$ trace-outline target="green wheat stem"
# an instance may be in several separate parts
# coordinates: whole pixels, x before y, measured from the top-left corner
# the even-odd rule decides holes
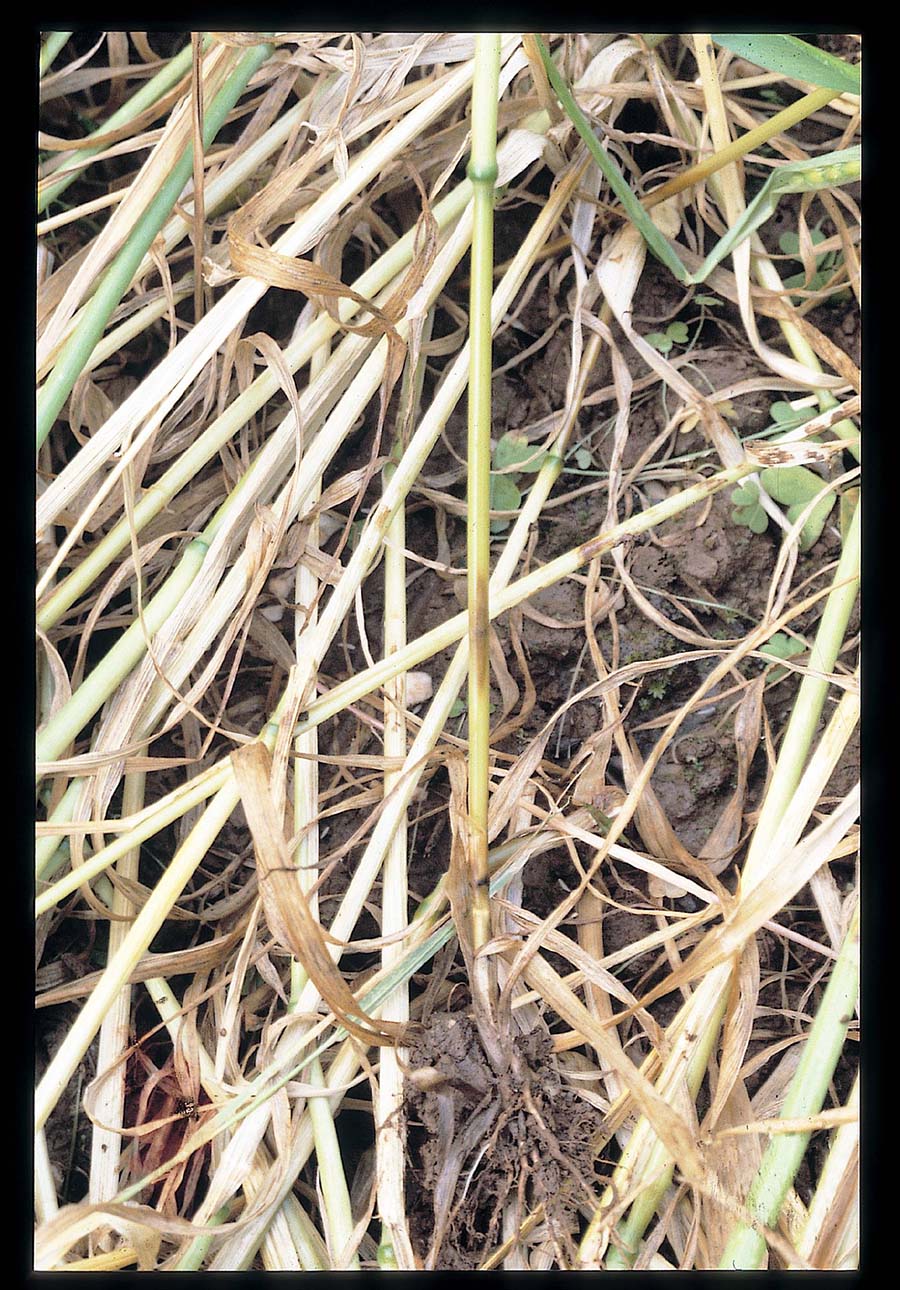
[[[859,981],[859,908],[857,904],[780,1113],[781,1119],[796,1120],[816,1116],[821,1109],[845,1042],[848,1027],[854,1012]],[[810,1132],[773,1134],[748,1196],[747,1206],[753,1218],[766,1227],[775,1228],[788,1190],[792,1184],[811,1136]],[[750,1225],[737,1224],[730,1237],[720,1263],[722,1269],[757,1269],[763,1265],[766,1252],[765,1238]]]
[[[71,31],[53,31],[48,33],[41,48],[39,62],[39,74],[42,79],[47,73],[57,55],[67,42],[72,33]]]
[[[475,956],[472,986],[484,1004],[490,1006],[490,976],[488,959],[478,959],[478,951],[490,938],[490,911],[487,888],[490,739],[489,666],[489,632],[491,415],[493,235],[493,199],[497,174],[496,141],[500,50],[499,33],[477,35],[472,100],[472,150],[466,173],[473,187],[473,225],[469,314],[470,356],[468,403],[468,431],[467,570],[469,662],[468,699],[469,747],[468,806],[473,890],[471,916],[472,949]]]

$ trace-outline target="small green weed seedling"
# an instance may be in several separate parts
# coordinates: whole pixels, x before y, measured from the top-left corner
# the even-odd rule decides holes
[[[804,643],[782,632],[776,632],[765,644],[760,647],[760,652],[776,659],[787,659],[804,652],[806,648]],[[786,668],[776,667],[772,671],[770,679],[774,682],[788,673]]]
[[[732,519],[736,524],[745,525],[753,532],[759,534],[765,532],[768,525],[768,518],[759,498],[759,487],[754,480],[749,480],[731,492],[731,500],[735,504],[732,514]]]
[[[648,690],[651,696],[658,701],[663,699],[667,693],[668,683],[664,677],[656,676],[649,681],[648,686]]]
[[[668,682],[664,676],[656,675],[647,680],[647,694],[641,697],[638,702],[639,709],[646,712],[654,701],[659,702],[664,699],[668,689]]]
[[[492,458],[492,468],[490,484],[490,510],[515,511],[521,506],[522,495],[516,479],[516,474],[535,473],[541,468],[547,454],[538,450],[520,433],[510,431],[503,435],[495,447]],[[502,517],[491,520],[490,527],[491,533],[497,534],[508,528],[511,522],[509,518]]]
[[[789,433],[796,430],[816,415],[817,409],[812,406],[795,406],[785,401],[777,401],[771,404],[769,411],[771,421],[764,429],[747,436],[747,440],[772,439],[776,442],[787,442],[800,437]],[[820,442],[820,436],[813,435],[808,438],[809,442]]]
[[[811,470],[802,466],[791,466],[764,469],[759,472],[759,482],[770,497],[784,507],[788,519],[792,524],[809,503],[823,488],[823,480]],[[748,525],[752,532],[761,534],[767,529],[768,518],[760,500],[759,489],[754,480],[748,480],[731,492],[731,499],[735,506],[731,516],[735,523]],[[803,526],[800,535],[800,549],[807,552],[818,540],[836,501],[834,494],[826,494],[814,507]]]
[[[772,499],[785,507],[787,517],[792,523],[822,487],[824,481],[814,471],[802,466],[763,469],[759,474],[759,482]],[[755,480],[748,480],[731,492],[731,498],[735,506],[731,516],[735,523],[746,525],[755,533],[764,533],[768,524],[768,518],[759,497],[759,488]],[[786,401],[776,401],[770,407],[771,425],[753,438],[784,437],[811,419],[815,414],[814,408],[796,408]],[[802,529],[800,543],[801,551],[809,550],[820,537],[835,502],[834,494],[822,498],[812,511]]]
[[[449,714],[449,719],[453,719],[465,715],[468,711],[468,700],[463,694],[453,701]],[[496,704],[490,703],[487,708],[492,715],[496,709]]]
[[[664,333],[655,332],[649,334],[644,338],[664,355],[669,353],[674,344],[685,344],[688,340],[688,329],[685,323],[676,321],[669,324]]]
[[[812,407],[806,408],[794,408],[790,403],[783,401],[775,401],[770,408],[770,414],[774,425],[769,429],[776,429],[781,432],[786,432],[794,429],[804,424],[816,415],[816,409]]]
[[[787,288],[808,291],[817,291],[823,289],[842,261],[841,253],[836,250],[816,256],[816,268],[811,278],[808,282],[805,270],[785,278],[782,284]],[[785,231],[778,240],[781,251],[796,260],[800,260],[799,247],[799,235],[794,231]],[[814,246],[824,241],[826,236],[819,225],[809,231]],[[849,297],[849,292],[843,291],[834,295],[834,301]]]

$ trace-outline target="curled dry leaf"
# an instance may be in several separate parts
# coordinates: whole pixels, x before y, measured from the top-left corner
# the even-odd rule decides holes
[[[370,1044],[393,1045],[402,1028],[392,1023],[378,1022],[365,1014],[328,953],[319,923],[313,916],[297,878],[271,792],[271,756],[263,744],[255,741],[232,754],[231,759],[254,844],[260,892],[266,917],[272,932],[302,964],[324,999],[347,1031]]]
[[[677,970],[640,1000],[643,1006],[702,975],[708,974],[719,964],[733,959],[740,954],[747,940],[800,890],[821,865],[826,862],[832,850],[855,820],[859,810],[859,788],[858,784],[842,801],[839,807],[798,844],[780,858],[780,863],[773,865],[764,881],[753,887],[745,897],[732,902],[724,922],[710,930]]]
[[[760,730],[765,675],[759,675],[747,687],[735,714],[734,732],[737,762],[735,772],[735,788],[699,854],[700,859],[706,861],[712,873],[718,875],[730,861],[739,842],[749,770],[758,745]]]

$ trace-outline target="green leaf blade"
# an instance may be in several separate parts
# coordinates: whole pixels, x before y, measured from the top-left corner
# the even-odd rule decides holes
[[[767,70],[842,93],[846,92],[860,94],[861,78],[859,68],[794,36],[780,33],[730,33],[720,34],[712,33],[712,40],[751,62]]]

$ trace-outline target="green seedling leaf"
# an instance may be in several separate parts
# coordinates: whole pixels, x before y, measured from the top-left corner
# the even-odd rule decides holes
[[[636,197],[616,164],[604,149],[594,133],[589,121],[578,105],[568,85],[556,67],[540,35],[535,34],[535,41],[552,87],[561,105],[571,120],[631,221],[638,229],[653,252],[683,285],[688,283],[688,275],[677,254]]]
[[[794,230],[789,230],[780,235],[778,240],[779,246],[784,254],[797,257],[799,253],[800,244],[798,235]],[[810,238],[813,245],[817,245],[826,239],[821,227],[817,226],[810,230]]]
[[[816,270],[808,281],[805,268],[800,272],[784,279],[784,287],[797,288],[807,290],[818,290],[825,286],[839,264],[841,255],[837,252],[829,252],[816,257]],[[793,231],[787,231],[779,239],[779,246],[784,253],[799,259],[799,236]],[[814,246],[825,240],[825,235],[819,226],[810,230],[811,240]]]
[[[774,658],[781,659],[786,659],[805,651],[806,647],[804,643],[782,632],[776,632],[767,643],[760,647],[760,652],[767,654]]]
[[[521,503],[521,492],[511,476],[505,475],[492,474],[490,486],[490,510],[517,511]],[[498,518],[491,521],[490,528],[492,533],[501,532],[508,528],[511,522],[509,518]]]
[[[781,632],[777,632],[767,643],[760,647],[760,652],[776,659],[786,659],[805,652],[806,646],[801,642]],[[771,680],[776,681],[788,673],[786,668],[775,667],[771,673]]]
[[[689,335],[687,324],[680,322],[672,322],[667,328],[665,333],[654,332],[647,335],[646,340],[663,354],[667,354],[675,343],[682,344],[687,342]]]
[[[731,499],[735,504],[735,508],[732,512],[732,519],[735,523],[747,526],[753,532],[759,534],[765,532],[768,524],[768,518],[759,500],[759,490],[755,483],[750,481],[732,491]]]
[[[452,704],[449,714],[450,719],[460,717],[467,712],[467,700],[463,697],[457,697]]]
[[[809,516],[801,529],[799,544],[801,551],[808,551],[819,539],[836,500],[833,494],[829,494],[814,506]],[[797,504],[786,508],[787,517],[793,524],[805,508],[805,504]]]
[[[522,434],[512,431],[503,435],[496,446],[493,456],[493,469],[499,471],[514,467],[524,473],[538,472],[547,456],[546,452],[539,452]]]
[[[783,285],[786,289],[815,291],[820,290],[827,282],[831,272],[827,268],[816,271],[811,278],[807,279],[805,272],[793,274],[783,280]]]
[[[594,464],[592,455],[588,449],[581,447],[575,453],[575,462],[578,469],[583,470],[590,469]]]
[[[703,294],[699,294],[694,297],[694,302],[709,307],[717,307],[721,306],[722,302],[718,297]]]
[[[749,482],[734,489],[731,494],[731,500],[738,506],[745,507],[753,505],[758,502],[758,490],[755,484]]]
[[[804,506],[822,490],[823,480],[814,472],[803,466],[765,468],[760,473],[760,480],[767,493],[779,504],[787,506],[795,505]]]
[[[795,409],[789,403],[782,401],[777,401],[770,406],[770,415],[780,428],[785,430],[795,428],[813,418],[815,414],[814,410],[809,408]]]
[[[786,437],[786,432],[800,427],[815,416],[815,410],[807,408],[794,409],[787,402],[778,402],[770,406],[771,423],[760,433],[762,437],[767,437],[777,432],[778,441]],[[819,436],[811,436],[810,441],[819,442]]]
[[[793,524],[812,499],[822,491],[823,480],[812,471],[803,466],[768,468],[760,472],[760,480],[767,493],[780,504],[786,507],[787,517]],[[799,544],[802,551],[807,551],[818,541],[835,501],[834,494],[827,494],[815,505],[801,529]]]
[[[766,70],[775,72],[841,93],[847,92],[859,94],[861,89],[860,68],[853,65],[794,36],[778,33],[759,34],[729,33],[711,35],[714,41]]]

